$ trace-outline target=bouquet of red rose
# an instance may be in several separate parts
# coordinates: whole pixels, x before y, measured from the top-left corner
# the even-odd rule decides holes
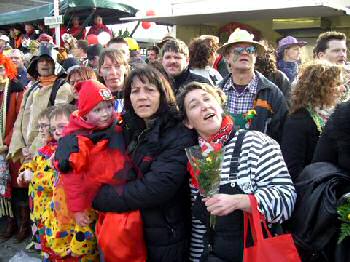
[[[219,192],[220,180],[221,168],[223,156],[221,144],[206,143],[203,147],[195,146],[185,149],[188,158],[191,166],[193,170],[191,173],[192,181],[193,186],[198,189],[201,194],[205,197],[211,197]],[[214,228],[216,219],[214,215],[210,215],[210,227]]]

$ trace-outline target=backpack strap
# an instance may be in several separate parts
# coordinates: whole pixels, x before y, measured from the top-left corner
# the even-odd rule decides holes
[[[54,103],[59,89],[66,81],[66,80],[62,78],[59,78],[54,82],[49,99],[48,107],[53,106],[54,106]]]
[[[231,158],[230,169],[230,177],[232,176],[236,176],[237,172],[238,174],[238,169],[240,157],[240,154],[244,138],[247,131],[248,130],[240,130],[239,135],[238,133],[237,137],[233,153]]]

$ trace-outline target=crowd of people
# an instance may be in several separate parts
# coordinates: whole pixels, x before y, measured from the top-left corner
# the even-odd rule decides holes
[[[77,17],[73,17],[71,28],[66,29],[62,47],[55,46],[53,38],[44,27],[37,35],[32,24],[26,24],[24,34],[17,27],[0,37],[0,213],[6,226],[0,237],[8,239],[15,235],[19,243],[30,236],[31,241],[27,249],[40,253],[43,261],[133,261],[137,262],[186,261],[243,261],[244,239],[244,214],[253,212],[249,195],[256,197],[260,214],[267,222],[272,234],[297,233],[294,224],[305,200],[298,183],[302,181],[305,168],[316,162],[324,162],[337,167],[347,176],[350,169],[350,81],[347,60],[346,34],[333,31],[320,34],[313,50],[314,61],[304,61],[301,50],[307,43],[290,36],[282,38],[275,49],[266,41],[255,41],[253,33],[237,28],[222,45],[215,35],[203,35],[192,39],[189,44],[169,35],[160,42],[148,48],[146,62],[142,59],[134,39],[114,37],[100,16],[95,16],[95,24],[87,33]],[[218,147],[223,157],[219,172],[219,191],[212,195],[204,195],[195,179],[198,174],[184,150],[198,145],[203,155]],[[320,248],[295,242],[303,261],[349,261],[348,239],[337,245],[340,222],[335,214],[327,220],[337,229]],[[344,184],[341,191],[334,187],[332,193],[339,198],[350,190],[350,182]],[[99,44],[97,35],[103,32],[110,35],[109,43]],[[322,240],[322,223],[316,230]],[[315,226],[324,217],[313,217]],[[216,216],[215,228],[211,223],[211,216]],[[323,200],[319,197],[315,202],[315,206]]]

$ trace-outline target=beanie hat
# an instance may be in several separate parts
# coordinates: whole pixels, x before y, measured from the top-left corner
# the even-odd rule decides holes
[[[78,82],[75,86],[76,90],[79,92],[78,105],[78,113],[80,117],[84,116],[88,113],[101,102],[104,101],[110,101],[114,99],[114,98],[110,90],[101,83],[97,81],[93,80],[88,80],[86,81]]]

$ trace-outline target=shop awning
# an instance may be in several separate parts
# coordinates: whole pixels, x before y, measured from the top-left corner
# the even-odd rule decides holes
[[[145,21],[156,22],[160,24],[189,25],[199,25],[222,24],[228,23],[233,21],[256,20],[280,18],[322,17],[326,17],[344,15],[350,15],[350,9],[341,4],[336,1],[299,0],[277,1],[274,0],[270,1],[239,1],[239,4],[235,1],[220,0],[212,1],[209,0],[205,1],[194,1],[181,3],[173,5],[173,15],[145,17],[139,17],[121,18],[122,21]]]
[[[60,14],[64,15],[66,19],[75,14],[79,15],[83,19],[89,17],[92,13],[101,15],[104,19],[104,24],[113,24],[120,23],[119,17],[127,17],[134,16],[137,11],[138,10],[124,3],[127,1],[115,0],[63,0],[61,3]],[[53,5],[52,1],[46,0],[47,1],[41,0],[11,0],[9,1],[17,3],[12,5],[8,3],[9,7],[6,8],[0,3],[0,25],[7,25],[40,20],[45,17],[53,15]]]

